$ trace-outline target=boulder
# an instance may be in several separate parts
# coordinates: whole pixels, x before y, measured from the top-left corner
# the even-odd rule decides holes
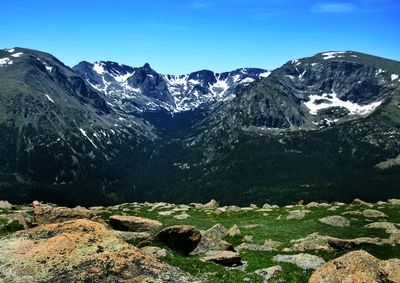
[[[54,224],[44,224],[34,228],[13,234],[0,240],[1,255],[0,260],[0,278],[6,282],[15,282],[17,277],[19,282],[183,282],[190,282],[194,280],[191,276],[182,271],[143,254],[138,249],[119,238],[103,224],[85,219],[81,219]]]
[[[283,271],[282,267],[278,265],[276,266],[274,266],[267,268],[260,269],[255,271],[256,274],[262,277],[264,282],[267,283],[274,275]]]
[[[9,201],[4,200],[0,200],[0,209],[6,210],[10,210],[15,208],[16,207],[8,202]]]
[[[250,243],[243,243],[241,244],[236,248],[240,251],[244,250],[259,251],[265,251],[267,252],[272,251],[276,251],[281,245],[281,243],[276,241],[270,240],[272,239],[268,239],[263,243],[265,244],[261,245]]]
[[[388,217],[386,214],[380,211],[372,209],[366,209],[362,211],[348,211],[341,214],[344,215],[357,215],[362,216],[368,218],[384,218]]]
[[[336,227],[345,227],[350,226],[350,221],[348,220],[344,217],[335,215],[336,216],[329,216],[319,219],[319,221],[325,224]]]
[[[207,203],[203,205],[203,208],[214,209],[218,208],[219,205],[217,201],[213,199],[211,200]]]
[[[357,198],[353,200],[353,204],[363,205],[366,206],[370,207],[374,206],[370,203],[364,201],[358,198]]]
[[[277,255],[272,258],[273,261],[291,263],[296,265],[302,269],[306,270],[309,269],[315,269],[319,267],[325,263],[324,259],[320,257],[314,255],[303,253],[299,254],[293,255]]]
[[[229,243],[223,240],[218,240],[202,236],[200,241],[196,248],[189,254],[192,255],[197,255],[201,254],[208,255],[215,253],[217,251],[236,251],[233,246]]]
[[[158,221],[140,217],[132,216],[113,215],[109,219],[110,224],[114,229],[122,231],[141,232],[148,232],[156,230],[162,227],[162,223]]]
[[[184,220],[190,218],[190,215],[186,213],[184,213],[174,216],[175,219],[180,220]]]
[[[34,201],[32,205],[33,206],[34,220],[37,224],[46,224],[59,223],[72,220],[81,219],[88,219],[102,223],[106,223],[93,212],[83,207],[78,206],[74,208],[60,207],[55,206],[50,204],[44,204],[37,201]]]
[[[400,199],[389,199],[388,202],[389,204],[396,205],[400,205]]]
[[[374,245],[381,245],[389,243],[389,240],[377,238],[363,237],[352,239],[342,239],[329,236],[322,236],[317,233],[313,233],[303,238],[290,241],[294,245],[290,248],[296,251],[319,250],[331,251],[344,250],[349,250],[354,249],[361,245],[367,244]]]
[[[290,211],[288,216],[286,218],[287,220],[294,219],[298,220],[302,219],[307,215],[305,214],[312,212],[308,210],[293,210],[295,211]]]
[[[366,228],[381,229],[385,230],[386,233],[391,234],[400,234],[400,231],[394,223],[386,222],[375,222],[365,225]]]
[[[210,238],[217,239],[222,239],[228,236],[229,234],[229,233],[228,229],[223,226],[223,225],[218,223],[209,229],[204,232],[203,235]]]
[[[241,232],[238,226],[235,223],[235,225],[231,227],[228,231],[228,236],[231,237],[240,236],[241,234]]]
[[[359,250],[350,252],[340,257],[330,261],[317,269],[312,275],[308,283],[329,283],[352,282],[374,283],[377,282],[400,282],[400,259],[392,259],[384,261],[378,259],[363,250]]]
[[[188,255],[196,248],[200,241],[202,237],[200,231],[196,228],[192,226],[182,225],[178,225],[165,228],[157,234],[149,239],[144,241],[139,244],[140,247],[153,244],[152,243],[160,242],[165,244],[169,247],[186,255]]]
[[[237,266],[242,265],[241,258],[240,254],[238,252],[228,251],[219,251],[221,252],[217,252],[212,255],[204,257],[203,260],[208,261],[209,261],[225,266]]]

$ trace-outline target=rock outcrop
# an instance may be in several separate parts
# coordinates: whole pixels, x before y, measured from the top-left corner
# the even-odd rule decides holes
[[[350,252],[323,265],[314,272],[309,280],[309,283],[339,283],[344,282],[348,283],[355,282],[371,283],[382,282],[400,282],[400,259],[392,259],[384,261],[378,259],[363,250],[359,250]]]
[[[102,223],[106,223],[93,212],[83,207],[78,206],[74,208],[60,207],[53,205],[49,204],[45,204],[35,201],[32,203],[34,215],[34,221],[38,224],[44,224],[61,223],[67,221],[79,219],[88,219]]]
[[[104,225],[100,223],[85,219],[80,219],[61,223],[42,225],[35,228],[13,234],[0,240],[0,279],[6,282],[14,282],[16,277],[21,282],[192,282],[193,278],[179,269],[160,262],[143,254],[136,248],[127,244]]]

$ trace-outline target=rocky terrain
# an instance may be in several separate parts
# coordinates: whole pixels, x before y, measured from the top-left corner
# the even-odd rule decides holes
[[[352,203],[305,203],[301,200],[296,204],[281,207],[269,204],[258,206],[254,204],[247,207],[232,206],[221,206],[214,199],[207,203],[175,204],[161,202],[155,203],[127,203],[111,206],[81,207],[69,208],[36,201],[29,205],[13,205],[6,201],[0,201],[0,282],[209,282],[396,282],[400,282],[400,200],[396,199],[371,203],[356,198]]]

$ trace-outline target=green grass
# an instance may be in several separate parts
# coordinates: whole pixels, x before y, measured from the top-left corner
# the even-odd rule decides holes
[[[239,268],[228,268],[209,262],[202,261],[200,256],[185,256],[161,244],[157,245],[168,250],[168,256],[160,260],[179,268],[206,282],[262,282],[262,278],[255,273],[256,270],[277,265],[282,265],[283,272],[275,275],[272,280],[283,280],[287,282],[307,282],[313,270],[303,270],[293,264],[273,262],[272,258],[278,254],[286,254],[281,250],[286,247],[291,247],[291,240],[302,238],[312,233],[317,232],[322,235],[327,235],[340,238],[373,237],[388,238],[389,234],[382,230],[363,228],[367,224],[372,222],[385,221],[396,223],[400,223],[400,211],[398,206],[388,204],[383,206],[374,205],[371,209],[378,209],[389,216],[383,219],[368,219],[361,216],[343,215],[352,222],[350,227],[333,227],[319,222],[318,219],[330,215],[340,215],[346,211],[363,210],[370,207],[359,205],[347,205],[339,207],[336,211],[329,211],[328,207],[308,208],[311,212],[307,214],[305,218],[300,220],[287,220],[286,217],[290,211],[302,209],[299,205],[291,208],[281,207],[268,212],[258,210],[220,213],[215,211],[202,209],[192,208],[185,212],[192,216],[185,220],[177,220],[173,216],[179,214],[179,211],[171,216],[160,216],[157,212],[169,210],[174,208],[164,208],[151,210],[151,206],[126,204],[112,210],[108,209],[101,215],[106,221],[111,215],[122,214],[140,216],[161,221],[164,227],[181,224],[192,225],[203,230],[208,229],[219,222],[227,228],[238,225],[241,231],[241,235],[224,239],[236,246],[242,244],[244,236],[252,236],[254,244],[263,244],[266,239],[271,239],[283,243],[278,251],[265,252],[259,251],[241,251],[242,261],[246,264]],[[380,259],[400,258],[400,246],[382,245],[384,246],[364,245],[358,248],[365,250]],[[334,252],[324,251],[307,251],[307,252],[321,257],[328,261],[347,253],[349,249]],[[4,235],[20,228],[18,227],[4,228],[5,220],[0,217],[0,235]],[[140,240],[129,243],[134,245],[138,244]],[[256,227],[245,228],[249,225],[257,225]],[[301,252],[291,252],[287,254],[296,254]]]
[[[345,215],[351,222],[351,226],[343,228],[329,226],[318,221],[318,219],[329,215],[340,215],[346,211],[361,210],[369,208],[361,205],[347,205],[340,207],[335,211],[330,211],[325,208],[310,208],[311,213],[307,214],[305,218],[300,220],[285,220],[290,211],[301,209],[300,205],[292,208],[277,208],[270,212],[256,211],[248,211],[220,213],[201,209],[191,208],[187,212],[191,217],[185,220],[178,220],[170,216],[160,216],[158,212],[171,209],[157,209],[150,211],[150,206],[134,207],[127,205],[115,211],[102,215],[106,219],[113,214],[124,214],[144,217],[161,221],[164,227],[181,224],[192,225],[203,230],[208,229],[219,222],[227,228],[238,225],[241,231],[241,236],[229,237],[225,239],[235,246],[241,245],[244,236],[252,236],[255,244],[263,244],[266,239],[282,242],[282,248],[291,246],[290,240],[302,238],[314,232],[324,235],[350,239],[360,237],[375,237],[386,238],[390,237],[384,230],[363,228],[365,225],[372,222],[385,221],[400,223],[400,213],[397,206],[389,205],[382,207],[375,205],[371,208],[380,210],[389,216],[385,219],[368,219],[361,216]],[[262,282],[262,279],[254,271],[280,264],[284,271],[273,278],[290,282],[307,282],[312,272],[303,270],[293,264],[272,262],[272,256],[284,253],[280,250],[272,252],[248,251],[241,251],[242,259],[246,264],[244,269],[228,269],[213,263],[202,262],[199,257],[189,257],[183,256],[167,248],[169,255],[164,261],[180,268],[196,276],[204,279],[208,282]],[[400,247],[387,245],[383,246],[364,245],[359,248],[364,249],[380,259],[386,259],[400,257]],[[347,250],[334,252],[318,251],[306,251],[308,253],[320,256],[328,261],[349,252]],[[123,208],[132,208],[129,212],[122,212]],[[259,225],[248,229],[242,226]],[[295,254],[300,252],[292,252]]]

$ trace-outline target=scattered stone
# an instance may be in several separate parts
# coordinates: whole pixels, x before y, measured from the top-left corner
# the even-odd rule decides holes
[[[384,261],[378,259],[363,250],[359,250],[350,252],[340,257],[330,261],[317,269],[312,275],[308,283],[333,282],[361,282],[365,283],[386,282],[400,282],[400,259],[392,259]]]
[[[235,225],[231,227],[228,231],[228,236],[231,237],[240,236],[241,234],[241,232],[238,226],[235,223]]]
[[[294,211],[290,211],[288,216],[286,218],[287,220],[294,219],[298,220],[302,219],[307,215],[305,214],[312,212],[308,210],[292,210]]]
[[[200,241],[196,248],[189,254],[192,255],[197,255],[201,254],[208,255],[214,254],[217,251],[236,251],[233,246],[229,243],[223,240],[218,240],[202,236]]]
[[[258,207],[256,204],[250,204],[250,208],[255,209],[259,208]]]
[[[375,223],[371,223],[364,226],[367,228],[384,229],[386,233],[391,234],[400,234],[400,231],[394,223],[386,222],[373,222]]]
[[[333,206],[328,209],[326,210],[331,211],[335,211],[340,208],[338,207],[340,206]]]
[[[271,205],[267,203],[263,205],[262,208],[267,209],[272,209],[272,205]]]
[[[334,202],[333,205],[336,206],[342,206],[347,205],[345,203],[341,202]]]
[[[114,229],[122,231],[141,232],[147,232],[156,230],[162,227],[162,223],[158,221],[140,217],[132,216],[113,215],[109,219],[110,224]]]
[[[241,208],[237,206],[233,206],[233,205],[231,206],[227,206],[226,209],[227,212],[240,212],[241,210]]]
[[[278,265],[276,266],[274,266],[267,268],[260,269],[255,271],[256,274],[262,277],[265,283],[269,282],[269,281],[274,275],[283,271],[282,267]]]
[[[363,244],[381,245],[389,243],[388,239],[373,238],[367,237],[363,237],[352,239],[341,239],[329,236],[322,236],[317,233],[313,233],[303,238],[290,241],[293,245],[290,249],[303,252],[309,250],[323,250],[327,251],[348,250],[354,249]]]
[[[325,263],[324,259],[320,257],[314,255],[303,253],[299,254],[293,255],[277,255],[272,258],[273,261],[291,263],[296,265],[302,269],[306,270],[309,269],[315,269],[319,267]]]
[[[359,215],[368,218],[384,218],[388,217],[386,214],[380,211],[372,209],[366,209],[363,211],[348,211],[341,214],[344,215]]]
[[[140,251],[144,254],[149,256],[153,258],[159,259],[163,258],[167,256],[167,250],[157,247],[151,246],[148,246],[140,248]]]
[[[379,201],[378,200],[377,205],[382,206],[384,206],[388,203],[383,201]],[[400,205],[400,200],[399,203]]]
[[[212,255],[204,257],[203,260],[208,261],[209,261],[225,266],[237,266],[242,265],[241,258],[240,254],[238,252],[228,251],[220,251]]]
[[[357,198],[355,199],[354,199],[352,203],[354,204],[368,206],[368,207],[372,207],[373,205],[370,203],[364,201],[358,198]]]
[[[315,202],[311,202],[309,203],[306,205],[304,205],[308,208],[315,208],[319,207],[319,204]]]
[[[245,225],[241,226],[242,228],[247,229],[252,229],[257,228],[261,226],[260,224],[248,224],[250,225]]]
[[[186,213],[182,213],[182,214],[174,216],[174,218],[180,220],[184,220],[190,218],[190,215]]]
[[[214,209],[218,208],[219,205],[217,201],[213,199],[211,201],[203,205],[203,208]]]
[[[159,215],[164,216],[171,216],[171,215],[176,213],[175,211],[171,210],[169,211],[162,211],[158,212]]]
[[[329,216],[319,219],[319,221],[325,224],[336,227],[345,227],[350,226],[350,221],[345,218],[342,216],[338,216],[334,215],[336,216]]]
[[[203,233],[204,236],[215,239],[222,239],[228,236],[229,234],[229,233],[228,229],[223,226],[222,224],[218,223]]]
[[[37,201],[32,202],[34,217],[34,221],[38,224],[48,224],[61,223],[67,221],[79,219],[88,219],[94,221],[99,222],[104,224],[105,222],[98,216],[93,212],[83,207],[78,206],[74,208],[60,207],[50,204],[44,204]]]
[[[0,209],[6,210],[10,210],[15,208],[16,207],[7,201],[5,200],[0,200]]]
[[[245,235],[243,238],[243,242],[250,243],[254,242],[253,241],[253,236],[249,235]]]
[[[61,223],[41,225],[35,228],[15,233],[0,240],[1,251],[0,262],[0,278],[6,282],[15,282],[16,278],[21,282],[139,282],[192,282],[194,278],[175,267],[170,266],[150,257],[144,255],[136,248],[119,238],[103,224],[85,219],[80,219]]]
[[[182,225],[178,225],[165,228],[157,234],[149,239],[142,242],[137,246],[141,247],[143,246],[150,245],[156,242],[160,242],[165,244],[172,249],[179,251],[186,255],[190,254],[197,246],[201,240],[202,236],[199,230],[192,226]]]
[[[389,204],[394,205],[400,205],[400,199],[389,199],[388,202]]]
[[[244,250],[259,251],[276,251],[281,245],[281,243],[276,241],[270,240],[272,239],[267,239],[264,243],[263,245],[259,245],[251,243],[243,243],[241,244],[236,248],[240,251]]]

